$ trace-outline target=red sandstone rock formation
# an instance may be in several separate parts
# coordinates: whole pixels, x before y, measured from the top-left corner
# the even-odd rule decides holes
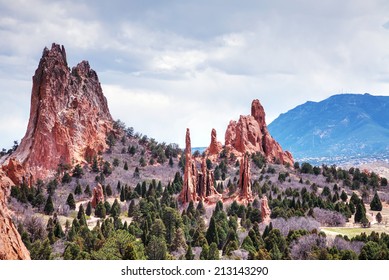
[[[19,161],[14,158],[9,159],[9,160],[7,165],[2,166],[2,168],[6,174],[12,181],[15,185],[20,185],[23,183],[29,186],[33,185],[32,184],[32,174],[26,171],[23,167]]]
[[[201,168],[201,172],[198,173],[198,177],[197,184],[198,182],[197,190],[197,194],[200,199],[202,199],[206,200],[209,196],[219,195],[214,186],[214,175],[212,171],[208,170],[207,170],[205,157],[202,158]]]
[[[14,185],[11,179],[7,177],[5,173],[0,169],[0,260],[9,260],[30,259],[30,255],[27,249],[23,243],[19,234],[16,228],[12,222],[9,212],[6,205],[6,200],[8,192],[10,187]]]
[[[102,185],[99,183],[94,187],[91,202],[91,206],[94,208],[96,208],[97,204],[101,201],[102,202],[104,202],[104,195]]]
[[[206,161],[205,156],[202,160],[201,167],[201,172],[198,171],[196,167],[196,162],[191,153],[191,145],[190,132],[187,128],[186,135],[185,162],[184,177],[183,187],[179,197],[180,202],[183,204],[193,201],[203,200],[207,201],[209,199],[216,200],[221,196],[216,190],[214,186],[214,176],[212,171],[207,170],[206,165]]]
[[[183,204],[187,203],[191,201],[196,201],[198,197],[196,193],[197,180],[198,174],[195,164],[194,160],[192,160],[191,145],[190,132],[188,127],[186,133],[185,161],[184,176],[183,188],[179,196],[180,200]]]
[[[206,154],[210,156],[215,155],[217,155],[221,152],[223,148],[221,143],[217,141],[216,129],[212,129],[211,136],[211,141],[210,145],[206,151]]]
[[[267,224],[269,224],[270,220],[270,217],[271,211],[269,207],[267,198],[265,195],[261,200],[261,211],[262,223]]]
[[[45,48],[38,67],[33,78],[33,83],[31,100],[30,117],[26,133],[19,146],[13,155],[19,161],[25,169],[32,173],[35,179],[41,178],[43,179],[52,174],[60,163],[73,165],[82,162],[107,148],[106,136],[112,129],[113,121],[108,108],[106,99],[103,94],[96,72],[91,69],[87,61],[83,61],[71,70],[68,67],[65,48],[53,43],[51,50]]]
[[[240,193],[239,194],[239,199],[243,201],[250,202],[253,200],[252,190],[251,189],[250,168],[250,160],[249,156],[245,155],[241,160],[240,163],[239,182],[238,189]]]
[[[279,144],[269,134],[265,120],[265,113],[262,106],[258,100],[253,100],[251,108],[251,115],[247,116],[240,116],[238,122],[234,121],[230,121],[225,134],[225,145],[230,151],[240,156],[247,152],[250,154],[260,152],[265,157],[268,162],[293,165],[293,156],[288,152],[284,152]]]

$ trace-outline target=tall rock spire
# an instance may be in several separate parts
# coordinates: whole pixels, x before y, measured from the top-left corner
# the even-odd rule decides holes
[[[251,187],[250,166],[250,157],[246,155],[245,156],[241,158],[240,164],[239,179],[239,187],[238,185],[240,199],[243,200],[251,201],[253,197]]]
[[[106,139],[107,133],[112,130],[113,121],[109,111],[106,99],[103,94],[96,72],[91,69],[87,61],[83,61],[71,70],[68,66],[65,48],[53,43],[50,50],[45,48],[33,78],[31,100],[30,117],[26,133],[16,151],[13,155],[36,179],[45,177],[52,174],[57,168],[59,164],[73,164],[82,162],[107,148]]]
[[[218,155],[222,150],[223,148],[221,143],[217,141],[217,134],[215,129],[213,128],[211,132],[211,139],[210,146],[207,148],[206,153],[206,154],[210,156],[214,155]]]
[[[192,159],[191,146],[190,131],[188,127],[186,131],[185,145],[186,143],[185,150],[185,160],[184,177],[183,188],[180,194],[180,201],[183,203],[187,203],[191,201],[196,201],[198,197],[196,191],[198,173],[196,168],[195,163]]]
[[[216,190],[214,186],[214,176],[212,171],[207,170],[206,163],[206,159],[204,156],[202,159],[200,173],[197,169],[196,164],[196,160],[192,158],[190,132],[187,128],[186,133],[185,161],[183,188],[179,196],[180,202],[184,204],[191,201],[195,201],[202,200],[216,202],[221,196]]]

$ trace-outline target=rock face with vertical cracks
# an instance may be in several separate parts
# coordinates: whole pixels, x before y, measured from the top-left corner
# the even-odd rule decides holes
[[[6,204],[9,188],[14,185],[13,181],[8,177],[6,175],[4,171],[0,168],[0,260],[11,260],[30,259],[30,254],[27,249],[23,243],[19,234],[15,226],[12,222],[12,220]]]
[[[205,157],[202,158],[201,167],[201,171],[199,172],[196,166],[196,160],[192,157],[191,150],[191,145],[190,132],[187,128],[186,133],[185,162],[183,187],[179,196],[179,199],[182,204],[185,204],[191,201],[196,201],[203,200],[213,202],[222,196],[217,192],[214,186],[214,176],[212,171],[207,170],[206,165],[206,161]]]
[[[250,157],[246,155],[245,156],[241,158],[239,176],[239,183],[238,187],[239,193],[239,200],[246,202],[250,202],[254,199],[253,198],[251,187],[250,168]]]
[[[216,190],[214,186],[214,175],[213,171],[207,169],[206,164],[206,158],[204,157],[202,158],[201,167],[201,172],[198,172],[197,188],[196,190],[198,195],[200,199],[211,202],[220,197],[220,195]]]
[[[87,61],[83,61],[71,69],[68,67],[65,49],[59,45],[53,44],[50,50],[45,48],[34,76],[31,97],[30,117],[26,133],[19,146],[13,155],[21,164],[35,179],[43,179],[53,174],[59,164],[72,164],[81,163],[107,148],[106,135],[113,129],[113,121],[96,72],[91,69]]]
[[[186,131],[185,146],[185,159],[184,178],[183,187],[179,197],[182,204],[187,203],[191,201],[196,201],[198,198],[196,191],[198,171],[195,165],[195,161],[192,159],[191,146],[190,131],[188,127]]]
[[[225,134],[225,146],[232,152],[239,156],[249,153],[250,154],[258,152],[264,156],[268,162],[273,163],[288,164],[293,165],[293,157],[288,151],[284,152],[279,144],[269,134],[265,120],[265,113],[263,108],[258,99],[252,101],[251,110],[251,115],[245,116],[241,115],[238,121],[230,121]]]

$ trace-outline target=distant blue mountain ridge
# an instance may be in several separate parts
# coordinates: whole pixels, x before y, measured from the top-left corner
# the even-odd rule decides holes
[[[192,154],[197,151],[199,151],[200,155],[201,154],[208,148],[206,147],[195,147],[191,148],[191,150]]]
[[[341,94],[332,96],[320,102],[313,102],[309,101],[281,115],[268,126],[270,133],[275,140],[279,142],[284,150],[289,150],[297,160],[307,158],[341,158],[386,157],[389,153],[389,96],[376,96],[367,94]]]

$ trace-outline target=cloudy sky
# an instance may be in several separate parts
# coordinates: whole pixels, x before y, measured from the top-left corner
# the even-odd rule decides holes
[[[122,0],[98,1],[0,0],[0,147],[10,148],[13,141],[22,139],[28,122],[31,88],[31,78],[37,66],[44,47],[56,42],[66,47],[69,65],[73,66],[82,60],[88,60],[92,68],[97,71],[113,117],[158,141],[173,142],[183,146],[186,126],[191,129],[192,146],[208,146],[211,129],[216,128],[220,140],[224,141],[224,133],[229,120],[238,118],[240,114],[249,115],[251,100],[259,98],[266,110],[268,124],[280,114],[308,100],[318,101],[337,93],[347,92],[389,95],[389,1],[371,0],[278,1],[274,0],[239,1],[219,0],[174,1]]]

